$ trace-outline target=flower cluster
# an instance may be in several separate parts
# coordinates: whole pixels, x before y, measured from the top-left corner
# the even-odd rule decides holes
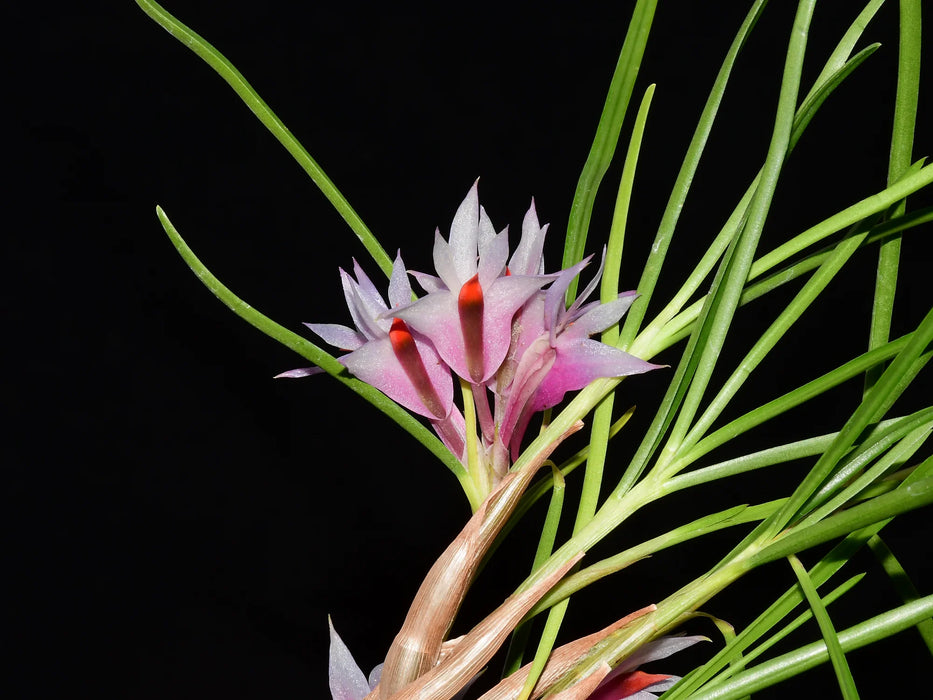
[[[515,458],[533,414],[557,405],[567,392],[581,389],[595,379],[638,374],[657,367],[589,337],[615,325],[634,300],[635,292],[623,293],[609,303],[585,302],[597,287],[602,268],[569,309],[563,303],[567,288],[591,259],[554,274],[544,273],[543,248],[547,227],[539,224],[533,202],[524,218],[520,242],[510,257],[508,229],[497,232],[479,201],[476,182],[455,214],[447,241],[436,231],[433,254],[436,275],[406,270],[400,254],[396,257],[388,290],[388,304],[355,260],[353,277],[341,269],[344,294],[355,328],[332,324],[306,324],[326,342],[350,353],[339,358],[350,372],[410,410],[428,419],[443,442],[466,466],[484,471],[489,487],[505,474],[511,460]],[[454,402],[454,374],[458,379],[479,429],[479,449],[468,455],[467,431],[477,432]],[[413,301],[409,276],[414,277],[427,294]],[[303,376],[315,370],[295,370],[282,376]]]

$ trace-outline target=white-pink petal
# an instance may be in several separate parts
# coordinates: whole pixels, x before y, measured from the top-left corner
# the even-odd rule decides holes
[[[347,351],[356,350],[366,342],[366,338],[355,330],[348,327],[337,324],[325,324],[305,323],[304,325],[320,337],[327,343],[332,346]]]
[[[363,700],[369,693],[371,689],[366,677],[356,663],[348,649],[334,629],[332,622],[328,619],[330,631],[329,672],[329,686],[333,700]]]

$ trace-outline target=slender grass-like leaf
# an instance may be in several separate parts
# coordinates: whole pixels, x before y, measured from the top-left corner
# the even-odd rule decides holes
[[[813,618],[813,614],[811,608],[807,608],[774,634],[743,656],[747,665],[755,660],[801,626]],[[827,607],[851,590],[867,575],[861,572],[849,578],[820,599],[823,606]],[[734,675],[731,666],[728,670],[728,676],[724,673],[717,679]]]
[[[901,199],[933,183],[933,165],[923,166],[921,162],[914,165],[909,173],[894,185],[853,205],[799,234],[753,263],[748,275],[749,282],[837,232],[887,210]],[[656,326],[654,320],[646,330],[647,335],[639,337],[632,347],[633,352],[640,356],[649,358],[685,335],[684,331],[699,316],[707,301],[708,294],[661,326]],[[907,227],[929,222],[929,214],[925,212],[917,217],[904,222]],[[740,303],[746,303],[760,295],[762,290],[751,297],[748,293],[749,287],[741,294]],[[879,226],[878,231],[887,233],[891,230]],[[781,284],[791,280],[779,277]],[[763,291],[768,291],[781,285],[776,284]]]
[[[595,197],[602,179],[612,160],[619,135],[650,32],[658,0],[638,0],[633,12],[592,145],[577,185],[570,212],[561,268],[567,268],[582,260]],[[576,297],[577,280],[573,279],[567,293],[567,299],[572,301]]]
[[[861,374],[871,366],[895,356],[907,346],[912,336],[907,335],[875,350],[867,352],[812,381],[747,413],[715,431],[699,442],[672,466],[671,473],[675,473],[736,436],[749,430],[824,393],[834,387]]]
[[[785,535],[752,556],[750,562],[752,566],[759,566],[770,561],[790,555],[846,535],[856,530],[914,509],[933,503],[933,476],[901,487],[887,494],[880,496],[828,517],[813,525],[800,528],[793,528]]]
[[[832,498],[811,512],[800,522],[800,526],[806,526],[817,522],[854,499],[876,480],[905,463],[909,459],[923,446],[933,429],[933,422],[926,420],[918,427],[913,429],[885,454]],[[933,408],[927,414],[933,413]],[[909,422],[905,429],[911,425]]]
[[[568,576],[557,585],[533,608],[530,615],[536,615],[567,597],[604,577],[622,570],[660,551],[723,529],[752,522],[761,521],[773,512],[782,501],[773,501],[768,503],[752,506],[741,505],[716,513],[705,516],[586,567]]]
[[[894,554],[880,536],[876,535],[868,541],[868,546],[890,579],[892,586],[906,604],[920,598],[920,594],[914,585],[909,576]],[[933,654],[933,619],[926,619],[919,622],[916,628],[931,654]]]
[[[826,662],[828,658],[825,642],[820,641],[805,646],[747,670],[723,684],[691,695],[692,700],[734,700],[762,690]],[[910,627],[933,614],[933,594],[869,619],[839,633],[838,637],[842,650],[847,653],[889,637]]]
[[[693,421],[720,355],[751,266],[789,146],[810,22],[815,5],[814,0],[800,0],[788,46],[773,130],[760,182],[750,203],[745,223],[731,253],[724,258],[721,269],[722,275],[714,282],[708,298],[707,312],[703,314],[705,328],[701,332],[706,338],[700,349],[695,372],[656,468],[664,469],[679,449]]]
[[[897,181],[909,168],[911,161],[919,91],[921,56],[921,0],[900,0],[899,5],[900,13],[897,85],[888,171],[888,184]],[[897,284],[901,245],[901,237],[896,237],[881,244],[876,275],[869,339],[869,348],[875,347],[887,341],[889,337]],[[867,374],[865,387],[867,392],[881,377],[881,368],[876,368]],[[896,217],[904,213],[907,204],[902,201],[895,206],[891,215]]]
[[[156,22],[204,61],[224,79],[262,123],[293,157],[343,218],[387,277],[391,277],[392,261],[373,234],[317,163],[235,67],[218,51],[199,35],[178,20],[157,3],[150,0],[136,0],[140,8]]]
[[[610,231],[601,286],[601,300],[605,303],[616,299],[618,292],[625,232],[638,158],[652,97],[654,93],[654,84],[646,89],[637,113],[625,159]],[[597,406],[593,415],[593,423],[581,494],[573,531],[578,532],[593,516],[597,507],[611,428],[614,393],[608,393]],[[551,608],[528,676],[517,700],[528,700],[545,666],[553,648],[570,600],[566,599]],[[602,341],[611,345],[616,344],[619,330],[615,327],[606,330],[602,335]]]
[[[688,449],[698,441],[725,409],[752,372],[764,359],[782,337],[825,289],[854,253],[868,233],[855,233],[839,244],[833,254],[828,257],[752,347],[684,438],[680,450]]]
[[[423,445],[454,473],[469,495],[469,477],[461,464],[436,436],[400,406],[371,386],[349,375],[337,359],[311,342],[276,323],[239,298],[210,272],[187,245],[162,209],[157,206],[157,214],[166,232],[181,256],[200,280],[232,311],[258,329],[324,370],[392,419]]]
[[[732,46],[708,101],[669,202],[638,288],[643,296],[633,304],[623,329],[620,347],[627,348],[643,318],[651,291],[656,281],[677,219],[681,210],[707,134],[716,110],[708,112],[715,96],[717,107],[732,63],[746,31],[751,27],[748,21],[762,9],[756,4],[752,9]],[[872,6],[880,4],[873,0],[849,29],[834,51],[807,97],[795,115],[787,154],[792,152],[807,126],[830,94],[866,59],[877,49],[877,45],[867,47],[849,60],[845,61],[873,13]],[[711,271],[736,234],[762,176],[760,171],[694,270],[668,304],[639,336],[634,352],[640,356],[644,345],[650,345],[658,331],[675,315],[680,311]]]
[[[608,303],[618,296],[623,247],[629,208],[639,153],[654,89],[652,84],[646,90],[639,107],[626,155],[609,237],[600,292],[602,303]],[[590,452],[587,459],[582,488],[575,524],[576,531],[592,518],[597,508],[608,446],[614,401],[614,393],[609,393],[597,406],[593,415],[591,434],[589,444]],[[601,341],[613,346],[618,339],[618,325],[603,331]]]
[[[735,647],[747,657],[751,655],[747,650],[771,630],[781,624],[782,620],[804,601],[800,586],[793,586],[777,599],[751,623],[739,633],[734,641],[715,655],[705,664],[690,674],[669,692],[669,700],[678,700],[689,696],[722,672],[726,676],[732,675],[726,669],[735,650],[729,647]],[[807,573],[816,586],[820,586],[832,577],[870,538],[884,527],[885,522],[879,522],[860,531],[851,533],[838,544]],[[807,620],[811,614],[807,612]]]
[[[840,643],[828,614],[812,581],[809,577],[805,568],[795,555],[790,555],[788,559],[798,579],[799,584],[817,621],[840,687],[844,700],[856,700],[859,696],[850,670]]]
[[[792,495],[785,506],[766,524],[766,538],[771,538],[797,516],[799,510],[833,471],[842,457],[850,448],[860,434],[871,424],[879,420],[905,388],[904,380],[916,375],[923,363],[921,355],[933,339],[933,309],[931,309],[905,346],[892,361],[882,376],[842,428],[836,440],[820,458]]]
[[[635,337],[640,327],[651,299],[678,221],[721,104],[731,73],[738,55],[759,18],[767,0],[757,0],[746,15],[723,61],[701,114],[663,214],[660,225],[637,287],[640,295],[629,310],[620,335],[620,347],[627,348]]]

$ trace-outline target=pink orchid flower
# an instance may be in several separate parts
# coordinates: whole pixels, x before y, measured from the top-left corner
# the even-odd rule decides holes
[[[594,302],[584,303],[596,288],[602,273],[602,264],[593,279],[569,308],[565,308],[564,297],[570,283],[590,261],[591,257],[563,271],[547,291],[531,300],[522,311],[521,328],[515,343],[520,347],[500,430],[503,441],[509,444],[514,458],[517,454],[522,437],[533,414],[557,405],[567,392],[581,389],[597,378],[619,377],[643,373],[660,367],[588,337],[605,330],[617,323],[637,296],[635,291],[620,293],[617,298],[607,303]]]
[[[346,302],[355,328],[334,324],[304,324],[330,345],[350,352],[338,359],[353,375],[381,391],[406,408],[429,419],[447,447],[457,455],[462,454],[464,442],[463,416],[453,405],[453,384],[449,368],[440,358],[432,343],[422,334],[400,319],[393,317],[392,309],[411,303],[412,292],[407,271],[399,253],[394,263],[388,291],[389,305],[357,262],[353,261],[355,279],[341,268],[340,273]],[[279,377],[303,377],[320,372],[319,368],[305,368],[283,373]]]
[[[415,276],[428,293],[425,297],[394,312],[397,317],[431,340],[442,358],[457,375],[475,384],[484,384],[497,372],[509,350],[513,317],[529,298],[549,281],[548,277],[526,274],[512,274],[506,269],[509,253],[507,229],[497,234],[484,209],[479,204],[476,181],[459,207],[453,220],[448,241],[444,240],[438,230],[435,235],[434,262],[438,277],[421,274]],[[540,268],[540,242],[543,246],[543,231],[539,228],[537,237],[531,236],[515,260],[524,271]]]
[[[701,641],[709,641],[706,636],[684,636],[664,637],[646,644],[640,648],[606,676],[588,700],[657,700],[660,694],[674,686],[681,677],[671,675],[646,673],[635,669],[646,663],[665,658]]]

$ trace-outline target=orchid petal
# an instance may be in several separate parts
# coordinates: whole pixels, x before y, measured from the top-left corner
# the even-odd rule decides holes
[[[576,318],[572,319],[572,327],[568,328],[565,332],[573,331],[577,336],[589,336],[604,331],[616,324],[627,311],[637,296],[636,292],[628,292],[619,295],[616,299],[603,304],[596,304],[591,307],[588,305],[581,309],[582,313]]]
[[[535,275],[543,273],[544,266],[543,255],[543,247],[548,225],[541,227],[536,214],[534,199],[533,199],[523,221],[521,239],[509,262],[509,268],[513,274]]]
[[[377,322],[376,317],[387,308],[383,302],[379,307],[374,308],[366,304],[360,294],[358,284],[344,270],[340,269],[341,279],[348,308],[355,325],[362,335],[368,339],[377,338],[385,334],[385,329]]]
[[[692,636],[671,636],[663,637],[643,645],[631,655],[625,659],[612,673],[615,674],[633,670],[644,664],[666,658],[682,650],[702,641],[710,641],[708,637],[700,635]]]
[[[504,360],[508,351],[512,333],[512,319],[516,312],[549,280],[545,278],[512,275],[498,278],[485,291],[485,307],[483,325],[483,336],[485,359],[485,372],[481,381],[485,381],[496,372]]]
[[[384,663],[380,663],[372,669],[368,677],[368,683],[370,688],[374,689],[379,683],[381,679]]]
[[[393,307],[399,306],[410,303],[412,299],[412,291],[411,286],[405,266],[399,251],[394,262],[388,290],[389,303]]]
[[[396,356],[389,338],[385,337],[368,342],[353,352],[341,358],[348,370],[361,380],[380,390],[395,401],[414,412],[432,419],[441,419],[444,415],[436,415],[425,403],[408,373]],[[453,390],[451,378],[446,368],[440,361],[432,346],[416,335],[415,342],[429,381],[441,403],[444,411],[449,411],[453,400]]]
[[[299,378],[324,373],[324,369],[314,366],[316,367],[299,368],[283,372],[276,375],[272,378],[278,379],[279,378]]]
[[[376,316],[387,308],[384,299],[374,284],[354,258],[353,260],[354,274],[357,281],[356,288],[360,298],[364,303],[366,308],[373,311],[373,316]]]
[[[643,373],[659,367],[617,349],[594,340],[569,338],[558,337],[556,346],[557,358],[553,367],[543,381],[533,401],[534,411],[543,410],[559,403],[566,392],[581,389],[597,378],[617,377]]]
[[[599,267],[594,276],[583,290],[579,293],[570,310],[571,313],[590,297],[595,290],[600,281],[605,266],[606,248],[604,245]]]
[[[589,263],[593,256],[589,256],[575,265],[560,272],[557,278],[547,291],[545,299],[544,319],[545,327],[551,331],[551,341],[553,342],[556,333],[560,331],[559,326],[564,306],[564,299],[571,282]]]
[[[450,245],[444,240],[440,233],[440,229],[436,229],[433,252],[433,258],[435,269],[440,278],[448,289],[453,289],[459,287],[463,280],[459,276],[454,261]]]
[[[477,256],[477,241],[479,217],[478,184],[477,179],[458,208],[451,225],[450,233],[448,240],[452,262],[456,271],[458,280],[462,283],[476,274]]]
[[[480,247],[478,269],[479,281],[484,290],[497,278],[504,272],[509,253],[508,230],[504,229],[500,234],[495,235]]]
[[[681,680],[681,676],[668,676],[666,679],[653,684],[647,687],[643,690],[636,693],[625,700],[657,700],[662,693],[672,688],[677,682]]]
[[[329,686],[333,700],[363,700],[371,689],[366,677],[357,665],[350,652],[335,630],[330,618],[328,618],[330,633],[329,672]]]
[[[440,277],[424,273],[410,270],[408,274],[415,278],[423,289],[429,294],[433,292],[448,289]]]
[[[323,324],[305,323],[304,325],[320,337],[327,343],[332,346],[347,351],[356,350],[366,342],[366,338],[361,334],[351,328],[337,324]]]
[[[395,310],[394,315],[403,320],[431,340],[444,362],[461,377],[468,377],[469,373],[467,368],[457,306],[457,299],[452,292],[444,290],[429,294],[408,306]]]
[[[504,415],[500,428],[500,436],[503,443],[514,448],[512,437],[514,432],[520,443],[522,431],[515,431],[521,417],[526,413],[525,409],[537,391],[545,377],[551,371],[556,359],[556,352],[549,344],[546,337],[541,337],[524,352],[516,370]]]
[[[605,677],[597,690],[590,696],[589,700],[618,700],[636,698],[640,700],[649,700],[657,698],[649,689],[658,689],[663,684],[667,683],[671,677],[663,674],[651,674],[639,671],[630,671],[620,674],[613,672]]]
[[[479,209],[479,215],[477,241],[477,248],[481,256],[483,250],[496,235],[495,229],[485,209],[480,204]]]

